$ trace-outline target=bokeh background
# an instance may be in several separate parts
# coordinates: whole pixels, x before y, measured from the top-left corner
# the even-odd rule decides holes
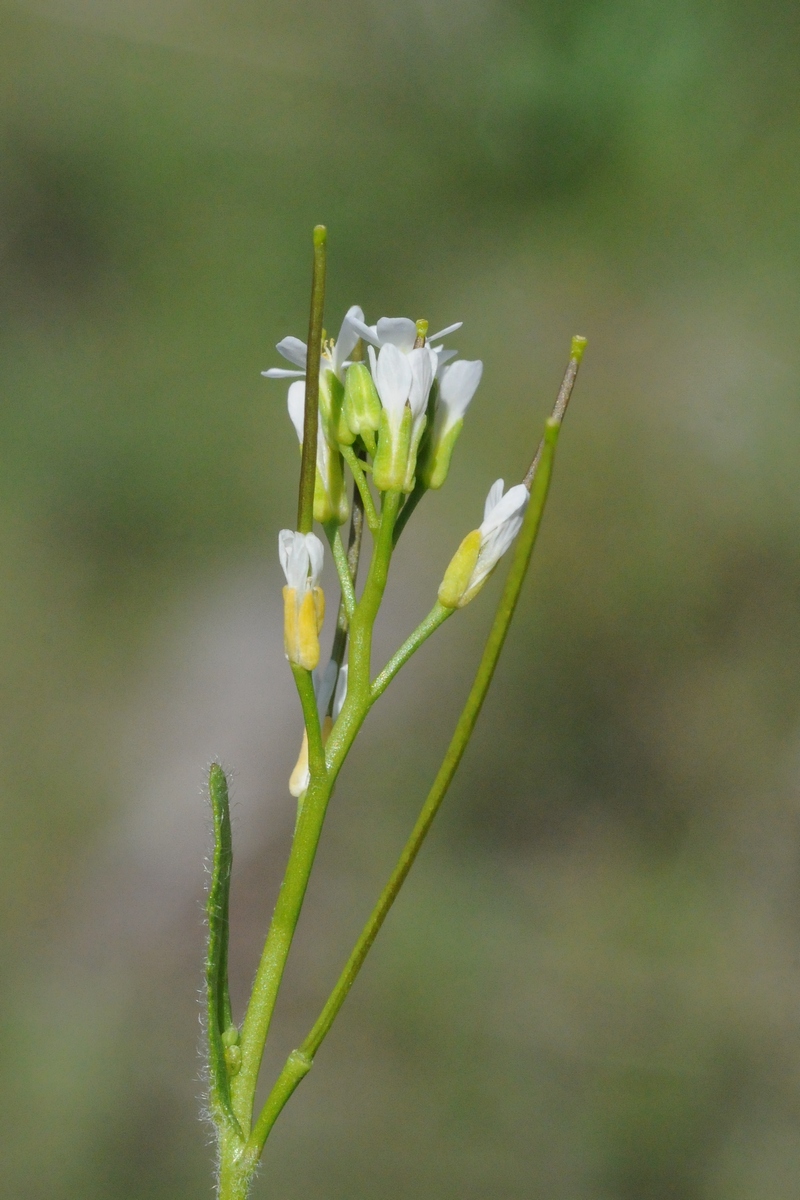
[[[299,715],[282,655],[276,531],[293,520],[298,455],[280,384],[260,379],[279,337],[306,329],[311,225],[330,226],[329,327],[356,301],[368,312],[466,322],[451,344],[486,368],[446,489],[421,506],[401,545],[378,641],[385,656],[427,610],[454,545],[477,522],[489,483],[521,475],[557,388],[573,332],[589,338],[531,578],[482,720],[437,827],[313,1071],[274,1130],[254,1196],[330,1200],[795,1200],[800,1191],[800,786],[798,390],[800,111],[798,10],[783,0],[429,0],[425,2],[266,0],[6,0],[0,7],[0,546],[2,550],[2,1059],[0,1189],[9,1200],[170,1200],[211,1195],[209,1130],[198,1120],[202,908],[208,835],[203,769],[215,754],[235,773],[234,997],[240,1013],[286,855]],[[271,1074],[314,1019],[419,807],[469,683],[493,606],[486,593],[424,649],[373,716],[337,790],[266,1063]]]

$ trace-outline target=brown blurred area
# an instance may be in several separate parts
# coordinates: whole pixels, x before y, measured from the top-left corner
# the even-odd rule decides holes
[[[385,657],[430,607],[441,572],[495,479],[520,476],[554,397],[573,333],[589,337],[534,565],[487,707],[437,826],[312,1072],[276,1126],[254,1196],[330,1200],[795,1200],[800,1188],[800,821],[798,380],[798,20],[787,2],[434,0],[424,4],[65,0],[0,3],[0,507],[2,666],[2,1195],[12,1200],[174,1200],[211,1194],[209,1132],[199,1119],[202,910],[209,833],[202,774],[216,755],[234,774],[233,996],[240,1015],[280,877],[294,814],[286,783],[297,750],[299,715],[281,649],[277,531],[294,517],[297,458],[282,385],[259,378],[284,334],[305,335],[311,225],[326,222],[330,239],[328,322],[335,329],[347,307],[465,324],[451,344],[486,365],[445,489],[422,504],[398,551],[376,653]],[[489,621],[498,579],[410,663],[369,723],[337,789],[266,1062],[268,1076],[313,1021],[422,801],[465,694]]]

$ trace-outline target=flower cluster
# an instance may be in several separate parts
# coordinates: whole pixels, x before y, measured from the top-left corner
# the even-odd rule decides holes
[[[343,467],[346,457],[364,495],[368,471],[379,494],[394,493],[412,508],[424,491],[441,487],[448,474],[452,452],[482,375],[482,362],[456,359],[457,351],[445,348],[442,340],[462,326],[457,322],[428,337],[427,322],[385,317],[367,326],[362,309],[355,305],[347,311],[336,340],[323,338],[319,382],[319,417],[313,514],[331,539],[350,514]],[[323,545],[315,535],[283,530],[280,535],[280,556],[287,583],[284,589],[286,655],[293,664],[312,671],[323,742],[344,701],[348,668],[331,660],[324,671],[318,668],[320,657],[319,635],[324,614],[324,597],[319,581],[323,560]],[[463,540],[446,571],[437,596],[442,611],[462,608],[477,594],[520,530],[529,496],[524,484],[513,486],[505,493],[502,479],[489,490],[482,524]],[[276,347],[293,367],[264,370],[267,378],[290,379],[287,408],[301,445],[304,436],[307,348],[298,338],[286,337]],[[300,798],[309,785],[308,745],[306,737],[290,781],[290,792]]]
[[[346,314],[337,338],[323,341],[319,381],[319,421],[314,516],[321,523],[344,524],[349,514],[342,462],[342,448],[353,446],[372,460],[373,479],[379,492],[411,493],[415,487],[439,489],[447,477],[453,447],[463,425],[463,416],[477,389],[482,373],[481,361],[451,361],[458,352],[444,347],[442,339],[462,327],[459,321],[428,337],[426,322],[400,318],[380,318],[374,326],[366,325],[362,309],[353,305]],[[295,337],[287,337],[277,344],[278,352],[292,364],[292,368],[271,368],[262,374],[270,379],[293,379],[288,395],[288,412],[302,445],[305,402],[306,344]],[[368,362],[350,360],[358,346],[366,346]]]

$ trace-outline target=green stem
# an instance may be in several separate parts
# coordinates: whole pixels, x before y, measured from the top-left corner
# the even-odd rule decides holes
[[[312,775],[326,776],[325,756],[322,739],[320,720],[311,672],[293,663],[291,665],[303,713],[305,726],[308,738],[309,768]]]
[[[314,227],[313,236],[314,257],[313,262],[311,302],[307,351],[303,441],[298,502],[297,530],[303,533],[311,533],[313,525],[313,506],[316,477],[316,459],[318,428],[319,384],[326,268],[326,243],[327,231],[323,225]]]
[[[377,511],[362,463],[351,446],[342,445],[340,449],[343,457],[349,466],[363,503],[368,526],[373,534],[377,531],[381,519]]]
[[[243,1129],[250,1130],[257,1078],[281,980],[303,902],[330,796],[342,763],[372,703],[369,678],[372,628],[385,589],[392,549],[392,533],[400,498],[399,493],[387,493],[366,584],[353,616],[348,697],[327,745],[334,743],[334,753],[327,758],[323,750],[313,686],[309,672],[293,667],[309,736],[310,785],[300,803],[298,818],[289,858],[247,1010],[240,1041],[242,1060],[240,1071],[231,1084],[233,1109]]]
[[[373,703],[379,697],[402,667],[427,639],[455,610],[451,608],[446,608],[437,601],[432,610],[395,653],[373,682],[371,692]]]
[[[345,615],[348,622],[352,619],[355,608],[356,600],[348,553],[344,547],[338,527],[331,523],[324,526],[332,552],[341,589]]]

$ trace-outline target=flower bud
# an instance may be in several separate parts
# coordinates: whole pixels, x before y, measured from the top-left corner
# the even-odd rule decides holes
[[[345,376],[345,383],[343,412],[346,424],[351,435],[350,442],[345,442],[343,438],[338,439],[344,444],[351,444],[356,436],[361,436],[368,444],[371,440],[374,446],[374,434],[379,428],[382,409],[380,399],[368,368],[362,363],[354,363],[348,369]]]
[[[280,560],[288,583],[283,589],[284,605],[284,640],[287,659],[296,665],[312,670],[318,665],[320,653],[319,635],[324,619],[324,594],[318,582],[323,560],[323,547],[316,535],[283,530],[279,537]]]
[[[524,484],[516,485],[503,495],[503,480],[497,480],[490,490],[484,507],[484,520],[479,529],[472,531],[462,542],[447,569],[438,593],[439,603],[448,608],[463,608],[478,593],[516,537],[521,527],[529,499],[529,494]]]
[[[468,587],[477,562],[481,543],[480,528],[469,533],[463,540],[447,568],[438,592],[439,602],[445,607],[453,609],[458,607]]]
[[[437,489],[442,486],[448,474],[453,448],[463,426],[463,416],[476,391],[482,375],[482,363],[478,360],[474,361],[460,360],[442,369],[433,428],[425,446],[423,460],[420,464],[420,476],[429,489]]]

